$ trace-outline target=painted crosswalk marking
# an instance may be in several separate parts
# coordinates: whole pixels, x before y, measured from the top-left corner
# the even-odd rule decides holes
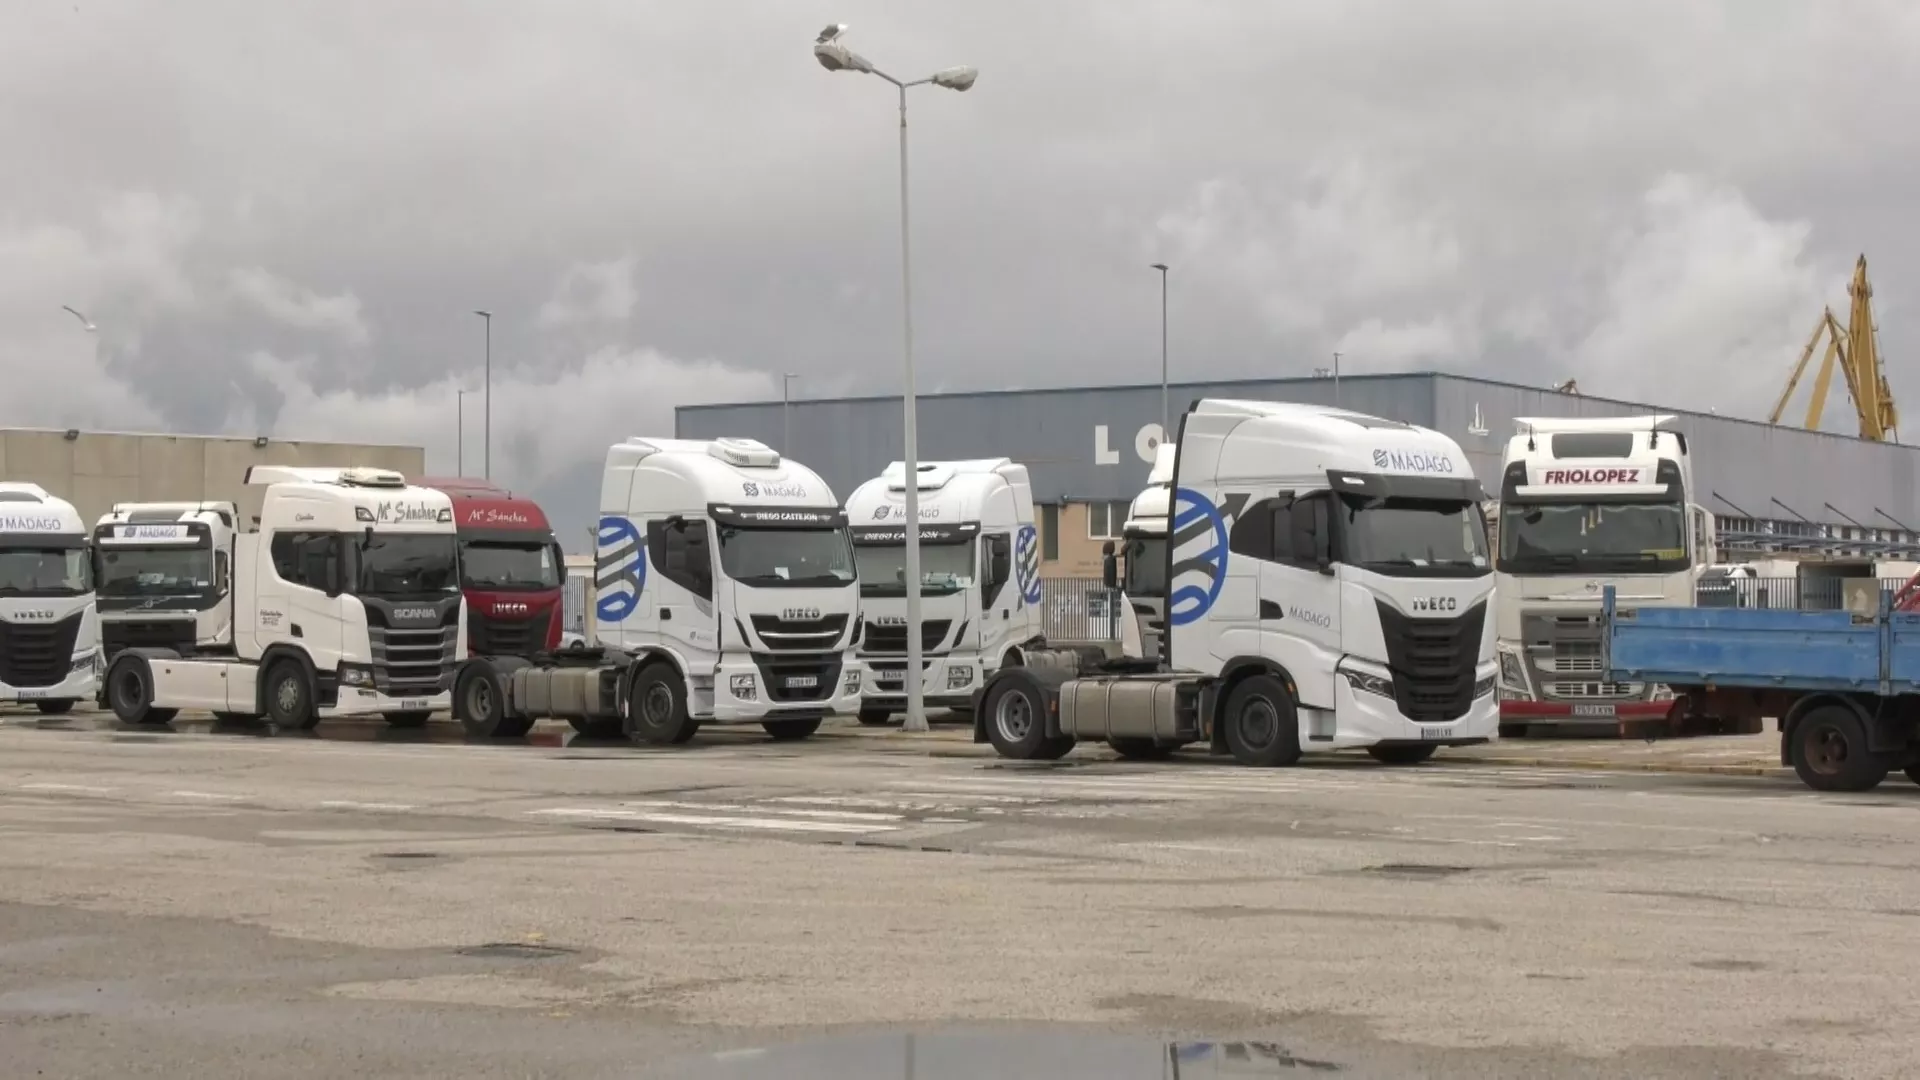
[[[528,815],[564,819],[607,820],[773,832],[822,833],[859,835],[897,830],[900,826],[869,821],[830,821],[805,818],[740,816],[729,814],[702,814],[617,808],[550,808],[528,811]]]

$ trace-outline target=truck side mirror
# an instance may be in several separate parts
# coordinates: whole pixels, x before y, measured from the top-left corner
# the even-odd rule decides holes
[[[1333,574],[1329,504],[1327,498],[1315,498],[1310,501],[1316,565],[1320,573],[1328,575]]]
[[[337,598],[345,592],[345,578],[342,554],[343,541],[335,537],[327,542],[327,548],[323,563],[323,571],[326,583],[325,595],[331,598]]]
[[[1102,579],[1103,587],[1109,590],[1118,589],[1118,560],[1112,549],[1112,545],[1109,541],[1105,548],[1102,560]]]
[[[996,589],[1011,577],[1009,544],[1004,536],[994,536],[989,538],[989,560],[987,580],[990,588]]]

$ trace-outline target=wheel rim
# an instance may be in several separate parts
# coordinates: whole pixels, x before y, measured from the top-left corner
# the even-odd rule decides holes
[[[137,672],[130,669],[122,674],[116,681],[116,699],[124,709],[133,709],[139,707],[141,682]]]
[[[670,688],[662,684],[655,684],[647,688],[643,698],[642,708],[645,719],[652,725],[664,725],[670,719],[673,709],[673,698]]]
[[[1243,742],[1249,749],[1264,749],[1272,745],[1278,736],[1279,724],[1278,711],[1270,700],[1263,697],[1254,697],[1243,706],[1238,716],[1238,729]]]
[[[1032,730],[1033,718],[1033,708],[1025,693],[1018,691],[1009,691],[1002,695],[995,708],[995,723],[1004,740],[1015,743],[1025,740]]]
[[[1811,726],[1804,736],[1805,758],[1810,769],[1821,775],[1829,776],[1837,774],[1844,769],[1849,759],[1850,743],[1838,724],[1822,722]]]
[[[468,696],[469,713],[473,718],[483,720],[490,718],[493,701],[491,686],[483,679],[476,679],[469,691]]]
[[[290,715],[296,711],[300,702],[300,690],[297,678],[289,676],[281,679],[275,690],[275,702],[281,713]]]

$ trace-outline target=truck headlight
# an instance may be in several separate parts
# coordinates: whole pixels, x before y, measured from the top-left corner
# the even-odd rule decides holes
[[[1522,657],[1516,653],[1504,650],[1498,653],[1499,682],[1505,687],[1522,694],[1530,693],[1531,689]]]
[[[1473,699],[1476,700],[1493,692],[1496,681],[1495,675],[1489,675],[1476,680],[1473,691]]]
[[[99,673],[101,666],[101,650],[96,648],[76,657],[71,662],[70,673],[90,672]]]
[[[956,689],[963,689],[971,684],[974,678],[972,665],[959,665],[948,668],[947,688],[951,690]]]
[[[1354,690],[1392,699],[1395,695],[1391,678],[1351,669],[1344,669],[1340,673]]]
[[[843,680],[843,695],[857,695],[860,691],[862,683],[860,669],[850,667],[845,672]]]
[[[755,676],[751,674],[737,674],[729,677],[729,690],[732,696],[741,700],[757,700],[757,694]]]
[[[338,666],[338,683],[344,687],[353,687],[365,689],[372,689],[374,685],[373,673],[369,667],[358,665],[343,664]]]

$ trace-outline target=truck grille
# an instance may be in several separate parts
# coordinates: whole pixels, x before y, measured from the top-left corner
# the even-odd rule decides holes
[[[832,653],[804,658],[755,653],[753,657],[767,701],[776,704],[801,704],[822,702],[831,698],[837,690],[842,676],[842,654]],[[811,680],[811,686],[789,686],[791,679]]]
[[[72,668],[72,657],[84,611],[77,611],[65,618],[49,623],[22,624],[0,621],[0,681],[17,688],[49,687],[63,682]]]
[[[142,619],[119,621],[102,618],[101,633],[104,650],[109,658],[123,649],[131,647],[172,649],[183,656],[194,652],[197,639],[195,622],[190,619]]]
[[[836,649],[847,626],[848,616],[844,614],[827,615],[817,619],[801,620],[787,620],[774,615],[758,614],[750,616],[753,631],[770,650],[784,651],[828,652]]]
[[[554,608],[549,608],[529,616],[515,617],[482,614],[470,608],[467,623],[468,645],[470,654],[481,656],[528,656],[546,649]]]
[[[449,677],[458,659],[456,655],[458,625],[445,625],[437,628],[408,630],[374,627],[369,628],[374,685],[377,690],[391,695],[429,695],[437,692]]]
[[[1645,697],[1645,683],[1578,682],[1561,680],[1548,682],[1542,685],[1543,692],[1550,698],[1564,700],[1630,700]]]
[[[1602,628],[1597,615],[1523,613],[1521,622],[1525,655],[1541,699],[1549,701],[1606,702],[1649,699],[1654,686],[1643,682],[1615,683],[1605,681],[1601,639]]]
[[[904,654],[907,650],[907,628],[904,624],[881,625],[869,620],[866,624],[862,649],[866,652]],[[946,638],[951,627],[951,619],[922,620],[922,652],[936,651]]]
[[[1447,722],[1463,716],[1471,707],[1486,610],[1484,602],[1453,618],[1412,618],[1376,600],[1397,704],[1402,714],[1415,722]]]

